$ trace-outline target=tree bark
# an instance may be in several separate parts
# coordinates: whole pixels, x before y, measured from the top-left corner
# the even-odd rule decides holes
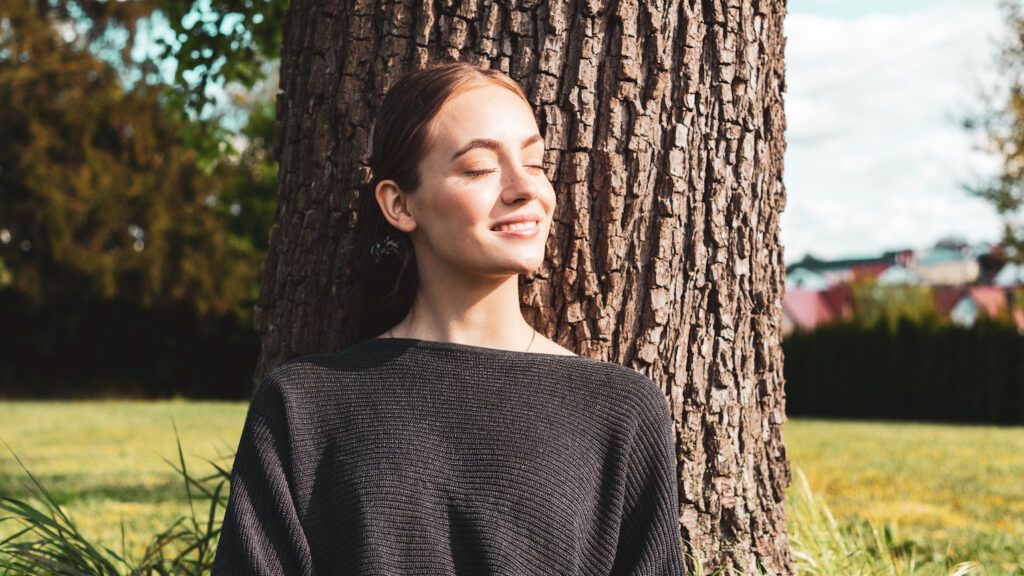
[[[255,380],[281,361],[305,353],[343,349],[356,341],[361,310],[354,284],[361,272],[351,265],[359,183],[366,179],[367,137],[372,115],[385,90],[407,69],[443,57],[499,68],[520,82],[531,101],[547,146],[546,165],[559,199],[543,268],[520,279],[524,311],[534,327],[579,353],[629,366],[661,383],[676,420],[681,528],[690,553],[700,555],[706,567],[733,566],[744,573],[793,574],[785,528],[784,491],[791,479],[783,441],[784,403],[781,333],[784,268],[778,221],[786,202],[782,176],[784,143],[784,1],[723,0],[644,2],[638,0],[407,2],[293,0],[285,22],[275,152],[280,164],[278,210],[256,313],[263,344]]]

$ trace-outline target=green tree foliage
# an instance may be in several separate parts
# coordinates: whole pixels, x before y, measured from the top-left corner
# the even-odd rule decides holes
[[[132,29],[135,21],[156,9],[157,2],[103,3],[0,1],[0,130],[5,136],[0,142],[0,259],[9,271],[11,287],[41,303],[58,299],[120,299],[144,307],[188,303],[198,314],[231,312],[247,316],[253,301],[273,208],[276,169],[262,147],[270,139],[273,109],[265,103],[253,105],[251,120],[244,134],[252,145],[238,155],[222,139],[219,159],[205,164],[191,134],[213,132],[169,102],[153,62],[135,63],[142,79],[127,88],[116,65],[95,53],[116,30]]]
[[[902,318],[916,323],[929,322],[939,322],[940,317],[936,308],[930,286],[924,285],[902,284],[880,284],[872,277],[851,282],[850,286],[852,293],[856,321],[866,327],[881,323],[893,328]]]
[[[1001,169],[993,178],[977,183],[964,185],[967,192],[990,202],[1003,218],[1003,241],[1011,250],[1012,259],[1024,262],[1024,10],[1015,0],[1001,0],[1000,4],[1008,25],[1008,34],[999,49],[996,65],[1002,84],[994,87],[982,87],[980,95],[982,110],[962,120],[965,128],[980,135],[984,143],[981,148],[999,158]]]
[[[232,83],[248,88],[267,76],[267,64],[279,58],[282,41],[282,23],[289,0],[164,0],[161,7],[173,32],[173,39],[157,41],[162,48],[161,57],[175,59],[177,63],[175,82],[180,88],[181,103],[186,110],[200,115],[210,102],[207,89],[210,84],[225,85]]]

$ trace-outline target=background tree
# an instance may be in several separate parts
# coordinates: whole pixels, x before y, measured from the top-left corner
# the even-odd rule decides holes
[[[269,153],[274,117],[272,58],[250,60],[272,81],[241,85],[227,81],[218,91],[227,95],[202,109],[189,107],[192,84],[170,85],[173,75],[151,44],[168,12],[161,1],[103,2],[80,0],[0,0],[0,157],[0,313],[5,329],[0,336],[0,395],[65,397],[120,392],[159,398],[179,394],[237,398],[245,396],[256,351],[251,313],[258,296],[258,278],[276,202],[276,165]]]
[[[1000,8],[1006,16],[1006,33],[999,43],[996,65],[999,80],[994,86],[982,86],[979,92],[980,110],[963,119],[964,127],[982,138],[980,148],[996,157],[1000,164],[999,172],[993,177],[980,182],[965,184],[967,192],[990,202],[1003,219],[1002,240],[1009,260],[1024,261],[1024,8],[1015,0],[1000,0]]]
[[[677,426],[682,534],[711,566],[735,566],[745,573],[792,574],[783,503],[790,472],[782,439],[784,408],[781,338],[781,303],[784,287],[783,251],[779,239],[779,216],[785,204],[782,168],[784,146],[784,2],[712,2],[560,1],[429,3],[294,0],[285,18],[274,149],[280,163],[278,207],[256,313],[263,343],[256,379],[283,360],[303,353],[341,349],[359,339],[363,310],[357,285],[361,244],[357,231],[360,185],[367,181],[367,137],[376,103],[402,71],[441,58],[469,61],[505,70],[523,85],[537,113],[548,151],[545,163],[559,198],[544,267],[520,280],[526,317],[538,329],[579,353],[632,366],[664,386]]]
[[[5,135],[0,149],[0,257],[9,271],[9,285],[38,304],[58,299],[118,299],[146,307],[185,302],[199,314],[248,311],[255,301],[258,269],[266,246],[276,187],[276,169],[260,146],[271,137],[273,108],[267,101],[246,104],[252,111],[242,135],[250,145],[233,154],[213,118],[194,120],[172,101],[153,60],[138,62],[122,57],[131,41],[117,45],[107,39],[117,30],[135,30],[139,20],[152,15],[156,2],[120,3],[34,2],[7,0],[0,9],[7,22],[0,45],[0,127]],[[215,143],[218,158],[205,162],[202,147],[195,145],[203,137]],[[99,56],[110,52],[118,47],[112,62]]]
[[[850,282],[856,322],[869,327],[882,321],[892,329],[901,318],[915,323],[940,322],[940,317],[936,308],[931,286],[924,284],[881,284],[874,278],[866,278]]]

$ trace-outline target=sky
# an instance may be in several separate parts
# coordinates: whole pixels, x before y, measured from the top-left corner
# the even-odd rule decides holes
[[[840,258],[878,255],[887,250],[926,248],[945,236],[959,236],[971,242],[996,242],[1001,234],[1001,220],[990,203],[970,196],[962,187],[997,173],[996,159],[976,149],[977,138],[959,125],[961,118],[981,109],[978,86],[994,84],[997,42],[1006,32],[1005,16],[995,0],[790,0],[785,24],[787,89],[784,95],[787,125],[783,178],[788,198],[780,220],[785,263],[790,264],[810,253],[819,258]]]

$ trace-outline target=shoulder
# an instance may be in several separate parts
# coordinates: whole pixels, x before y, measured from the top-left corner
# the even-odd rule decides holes
[[[343,364],[337,353],[310,353],[283,361],[266,373],[253,390],[252,404],[265,404],[269,403],[283,406],[290,411],[291,406],[298,403],[305,403],[311,398],[315,398],[321,395],[317,392],[337,379],[338,370]]]
[[[265,374],[254,389],[249,406],[250,417],[270,422],[273,427],[288,436],[293,444],[292,448],[297,450],[304,446],[298,439],[308,438],[317,434],[320,421],[329,411],[325,402],[333,383],[339,380],[335,368],[337,361],[333,353],[317,353],[303,355],[282,362]]]
[[[361,382],[368,383],[375,382],[388,375],[389,369],[395,362],[402,363],[401,355],[390,356],[374,354],[368,354],[356,345],[336,352],[318,352],[303,354],[282,362],[265,374],[260,386],[277,391],[285,399],[294,403],[316,403],[341,388],[348,388]]]
[[[648,376],[631,368],[625,366],[617,365],[626,373],[628,374],[627,379],[634,392],[643,402],[644,407],[657,412],[664,411],[667,413],[668,406],[666,396],[662,387]]]
[[[260,385],[261,388],[276,389],[282,392],[300,382],[316,375],[335,363],[328,352],[303,355],[283,361],[273,368],[264,376]]]
[[[610,361],[594,360],[592,365],[596,371],[593,375],[600,380],[600,387],[609,401],[623,408],[627,408],[634,419],[651,420],[655,421],[670,418],[670,412],[667,399],[662,387],[646,375],[630,367]]]
[[[340,373],[361,371],[371,366],[379,364],[383,359],[372,354],[368,354],[357,344],[337,352],[318,352],[304,354],[287,360],[281,363],[269,372],[267,377],[273,377],[282,382],[289,382],[314,381]]]

